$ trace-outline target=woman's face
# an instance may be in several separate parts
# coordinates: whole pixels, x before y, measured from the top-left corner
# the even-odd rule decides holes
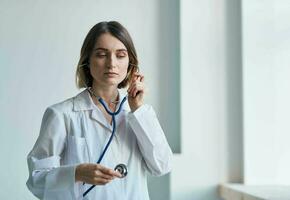
[[[115,37],[108,33],[105,33],[100,36],[97,41],[90,57],[90,72],[94,80],[93,81],[98,85],[103,87],[112,86],[116,86],[124,80],[126,76],[129,63],[129,59],[127,50],[124,44],[119,40]]]

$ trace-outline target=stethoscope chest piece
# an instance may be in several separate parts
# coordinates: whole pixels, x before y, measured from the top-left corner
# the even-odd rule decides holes
[[[115,168],[114,170],[119,172],[122,176],[123,179],[127,174],[128,172],[126,165],[124,164],[118,164]]]

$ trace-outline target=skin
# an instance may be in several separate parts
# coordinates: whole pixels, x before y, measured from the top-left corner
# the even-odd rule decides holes
[[[110,102],[113,100],[118,100],[118,92],[117,87],[126,77],[129,64],[129,59],[127,49],[123,43],[109,33],[105,33],[100,36],[97,41],[89,60],[90,70],[93,80],[92,90],[93,90],[95,94],[103,98],[112,111],[116,111],[116,104]],[[79,181],[95,185],[104,185],[110,182],[115,178],[121,178],[121,174],[113,170],[99,164],[84,163],[77,166],[75,174],[75,181]],[[144,80],[144,76],[138,73],[135,73],[130,82],[127,90],[128,94],[128,102],[132,113],[133,112],[143,105],[144,94],[145,90]],[[112,119],[94,96],[91,96],[94,102],[102,111],[109,123],[112,123]]]

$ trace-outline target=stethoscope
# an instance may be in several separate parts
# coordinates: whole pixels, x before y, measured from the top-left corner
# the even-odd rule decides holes
[[[124,97],[121,102],[116,112],[112,112],[107,106],[103,99],[102,98],[95,95],[93,91],[89,88],[87,86],[87,90],[94,96],[95,96],[102,105],[108,114],[112,116],[112,132],[110,137],[108,141],[97,162],[98,165],[102,160],[113,138],[115,134],[116,128],[116,121],[115,117],[119,114],[121,110],[123,105],[127,99],[127,96]],[[123,178],[127,175],[128,171],[128,170],[125,164],[118,164],[114,169],[114,170],[119,172]],[[91,187],[86,190],[83,194],[83,198],[84,197],[97,185],[92,185]],[[84,182],[83,185],[85,184]]]

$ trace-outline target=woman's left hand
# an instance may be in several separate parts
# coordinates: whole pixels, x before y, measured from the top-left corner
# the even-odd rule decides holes
[[[127,91],[128,93],[128,102],[132,112],[133,112],[143,105],[143,100],[145,91],[144,76],[138,73],[135,73],[133,76],[128,89]]]

